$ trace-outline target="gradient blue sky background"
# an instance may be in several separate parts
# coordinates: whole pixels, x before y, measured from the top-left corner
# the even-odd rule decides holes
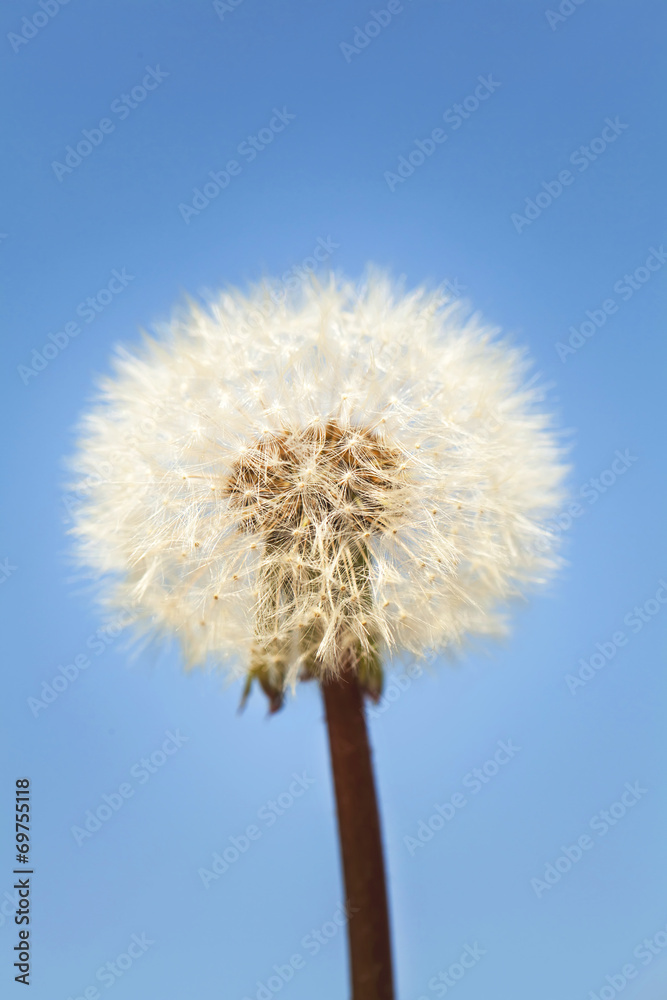
[[[572,491],[589,488],[565,535],[569,565],[555,585],[516,615],[513,638],[488,654],[470,653],[454,668],[439,661],[372,722],[389,870],[400,1000],[438,996],[428,983],[476,942],[486,953],[455,987],[459,1000],[587,1000],[631,962],[638,973],[621,991],[627,1000],[661,1000],[667,990],[667,948],[645,965],[634,949],[667,929],[665,842],[665,606],[650,603],[667,572],[664,532],[664,322],[658,323],[665,268],[640,274],[630,296],[625,281],[667,237],[664,203],[664,5],[657,0],[587,0],[550,26],[545,3],[406,0],[391,22],[348,62],[341,48],[383,3],[244,0],[222,17],[204,0],[73,0],[15,52],[8,36],[40,9],[36,0],[10,0],[1,13],[3,138],[1,236],[6,460],[0,559],[6,558],[0,601],[5,618],[0,893],[0,971],[2,996],[24,995],[12,979],[12,797],[15,777],[30,775],[34,807],[33,1000],[68,1000],[94,985],[117,1000],[247,999],[297,952],[306,963],[277,994],[283,1000],[337,1000],[346,996],[345,939],[341,930],[314,956],[301,941],[332,918],[342,897],[325,735],[317,690],[305,685],[283,713],[268,721],[259,695],[237,716],[239,692],[214,675],[182,673],[176,650],[148,651],[132,662],[120,639],[96,654],[99,618],[70,578],[62,457],[72,449],[73,427],[115,343],[165,317],[183,294],[283,273],[309,256],[320,238],[337,243],[329,263],[354,277],[372,260],[413,282],[450,280],[492,322],[529,346],[573,445]],[[412,856],[404,841],[490,757],[501,738],[522,748],[450,823]],[[538,897],[530,883],[636,780],[647,792],[552,888]],[[122,268],[133,277],[124,290],[36,375],[20,370]],[[225,191],[186,225],[178,207],[233,157],[243,164]],[[253,822],[263,835],[206,890],[197,872]],[[590,682],[571,693],[564,678],[621,628],[629,639]],[[58,181],[51,164],[107,116],[116,126],[80,165]],[[135,794],[79,847],[71,829],[128,780]],[[383,176],[439,126],[449,137],[393,192]],[[511,216],[568,167],[574,181],[519,234]],[[556,348],[610,297],[618,308],[584,345],[561,361]],[[240,143],[269,124],[276,106],[296,116],[251,163],[236,152]],[[91,665],[36,715],[28,702],[82,652]],[[442,116],[490,74],[501,85],[457,129]],[[271,827],[257,813],[304,771],[315,781]],[[154,943],[108,988],[95,972],[126,949],[134,933]],[[140,83],[150,65],[169,74],[123,121],[111,104]],[[134,765],[160,748],[169,729],[188,740],[143,784]],[[584,171],[569,158],[601,134],[608,117],[626,126]],[[630,453],[629,466],[602,491],[590,482],[611,468],[617,450]],[[648,601],[647,621],[636,631],[623,619]]]

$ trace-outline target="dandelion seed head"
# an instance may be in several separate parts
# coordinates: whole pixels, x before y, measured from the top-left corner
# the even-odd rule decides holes
[[[82,494],[74,530],[79,561],[100,581],[101,596],[112,613],[129,606],[146,634],[177,636],[191,665],[222,661],[238,674],[263,668],[267,685],[294,681],[305,664],[311,673],[332,674],[350,644],[364,657],[395,649],[415,653],[458,646],[466,636],[499,633],[507,602],[546,580],[559,563],[548,521],[562,504],[563,453],[524,355],[434,291],[405,291],[377,273],[359,286],[339,279],[311,286],[277,304],[261,286],[248,295],[227,291],[204,310],[193,307],[146,339],[141,351],[120,350],[84,423],[73,465]]]

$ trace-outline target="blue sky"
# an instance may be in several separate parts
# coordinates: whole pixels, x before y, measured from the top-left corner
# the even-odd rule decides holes
[[[115,1000],[261,999],[338,1000],[346,991],[345,939],[335,920],[342,897],[322,711],[316,688],[304,686],[282,714],[269,720],[259,696],[238,716],[239,691],[214,674],[184,674],[173,648],[132,654],[102,624],[69,575],[64,457],[72,448],[75,424],[114,345],[165,318],[182,295],[307,268],[318,246],[328,265],[355,276],[372,260],[412,282],[445,280],[489,321],[529,347],[572,445],[573,512],[561,517],[568,567],[547,592],[518,611],[511,640],[489,651],[435,664],[391,695],[371,724],[384,821],[400,999],[449,996],[466,946],[478,957],[455,986],[457,999],[661,999],[667,988],[667,881],[664,862],[665,581],[663,424],[666,213],[657,193],[664,170],[664,5],[656,0],[569,3],[410,1],[377,4],[242,0],[232,3],[108,0],[8,0],[1,15],[3,137],[1,234],[6,486],[3,495],[0,603],[5,620],[0,913],[3,995],[22,995],[13,979],[13,789],[16,776],[30,776],[33,802],[32,998],[55,1000],[111,994]],[[200,872],[236,843],[245,849],[206,887]],[[429,820],[457,794],[466,801],[427,841]],[[81,836],[86,815],[103,807],[100,828]]]

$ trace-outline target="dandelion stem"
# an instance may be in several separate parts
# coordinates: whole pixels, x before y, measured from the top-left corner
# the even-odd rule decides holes
[[[393,1000],[394,994],[387,894],[380,822],[362,689],[353,668],[353,653],[349,652],[339,676],[322,682],[336,799],[342,863],[347,902],[350,961],[351,1000]]]

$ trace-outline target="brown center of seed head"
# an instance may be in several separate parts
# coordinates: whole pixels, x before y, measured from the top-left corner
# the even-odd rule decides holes
[[[283,431],[264,435],[235,463],[224,492],[229,498],[231,507],[239,513],[239,526],[243,531],[267,533],[275,543],[299,533],[312,537],[318,526],[324,526],[334,534],[341,532],[377,533],[386,530],[387,501],[389,492],[395,490],[403,481],[401,454],[363,427],[343,429],[334,418],[325,424],[294,431]]]

